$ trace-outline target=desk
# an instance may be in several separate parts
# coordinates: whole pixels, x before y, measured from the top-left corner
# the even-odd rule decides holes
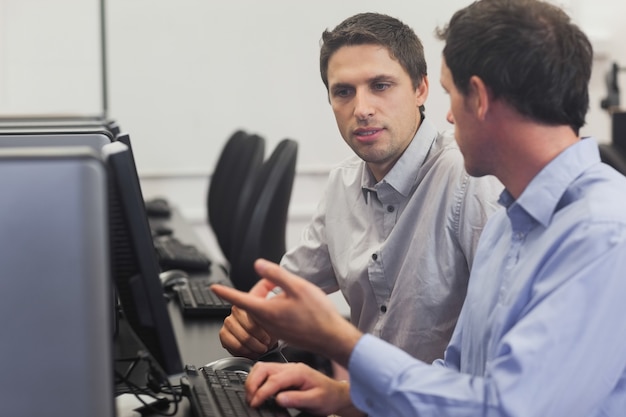
[[[199,366],[230,355],[220,344],[218,334],[223,322],[222,318],[197,318],[183,317],[182,312],[177,302],[173,300],[168,303],[168,309],[179,347],[183,363]],[[154,225],[164,225],[173,230],[173,235],[181,241],[187,244],[193,244],[202,251],[204,246],[190,225],[185,220],[177,209],[173,207],[171,218],[150,218],[150,223]],[[209,279],[216,282],[224,280],[228,276],[219,262],[212,262],[209,274]],[[206,277],[207,273],[190,273],[190,277]],[[210,252],[205,251],[209,258],[218,260],[223,258],[219,256],[213,256]]]

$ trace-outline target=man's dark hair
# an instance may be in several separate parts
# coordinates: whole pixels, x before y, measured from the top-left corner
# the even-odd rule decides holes
[[[324,31],[322,35],[320,58],[320,73],[323,81],[328,91],[328,79],[327,74],[329,61],[332,55],[343,46],[366,45],[370,44],[384,46],[389,52],[391,57],[397,60],[410,76],[414,89],[418,88],[427,72],[427,68],[422,43],[412,29],[398,19],[383,14],[373,13],[361,13],[348,18],[331,30]]]
[[[481,78],[496,99],[503,99],[521,114],[546,125],[569,125],[577,133],[584,124],[589,104],[588,85],[591,73],[593,53],[591,43],[582,31],[572,23],[568,15],[558,7],[538,0],[480,0],[455,13],[447,26],[437,31],[438,37],[446,42],[443,53],[447,65],[451,72],[456,88],[464,95],[468,94],[469,79],[475,75]]]

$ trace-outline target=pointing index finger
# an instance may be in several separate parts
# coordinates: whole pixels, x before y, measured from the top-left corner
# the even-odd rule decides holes
[[[254,264],[256,272],[262,277],[273,283],[283,291],[289,294],[293,294],[293,275],[279,265],[264,259],[258,259]]]

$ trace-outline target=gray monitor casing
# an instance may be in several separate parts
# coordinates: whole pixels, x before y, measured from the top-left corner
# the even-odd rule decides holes
[[[0,283],[0,326],[4,333],[0,345],[0,406],[4,416],[81,416],[113,417],[114,413],[112,363],[111,319],[112,315],[107,212],[107,173],[101,158],[89,148],[0,148],[0,264],[3,268]]]
[[[83,130],[69,131],[71,130],[57,131],[26,131],[22,132],[11,130],[8,131],[0,129],[0,148],[13,147],[36,147],[59,146],[88,146],[99,153],[101,148],[106,144],[111,143],[114,139],[109,132],[102,130],[97,130],[91,131]]]

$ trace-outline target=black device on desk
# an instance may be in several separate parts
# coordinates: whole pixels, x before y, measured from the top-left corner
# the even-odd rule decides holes
[[[127,146],[117,141],[103,148],[109,171],[109,223],[111,239],[111,270],[121,308],[121,318],[115,342],[116,392],[149,395],[155,398],[158,406],[173,404],[174,411],[166,415],[174,415],[182,398],[180,392],[171,382],[171,377],[178,377],[183,371],[182,361],[176,338],[163,293],[162,285],[159,277],[160,271],[144,206],[139,180],[132,155]],[[157,414],[162,413],[153,406],[150,410]],[[172,394],[164,397],[163,393]]]
[[[171,215],[171,208],[169,204],[168,200],[162,197],[156,197],[151,199],[145,200],[145,206],[148,217],[152,217],[169,218]]]
[[[189,398],[194,414],[198,417],[262,416],[271,417],[290,417],[294,414],[303,417],[307,414],[297,411],[284,408],[270,401],[257,408],[253,408],[246,402],[244,384],[248,374],[256,361],[241,357],[226,357],[200,367],[188,365],[185,368],[185,375],[181,380],[183,392]],[[260,361],[279,362],[287,362],[279,348],[269,352],[259,359]]]
[[[227,269],[218,263],[214,263],[209,256],[200,251],[200,246],[189,234],[178,237],[180,232],[173,224],[179,220],[179,213],[173,210],[170,219],[150,219],[150,226],[152,230],[155,246],[160,257],[160,263],[164,271],[160,276],[164,290],[171,298],[175,298],[185,317],[202,318],[223,318],[230,314],[231,304],[215,295],[209,288],[211,284],[218,283],[234,287],[227,274]],[[164,245],[172,245],[174,250],[166,251]],[[183,259],[187,252],[192,259],[188,260]],[[159,233],[164,229],[168,233]],[[182,248],[176,248],[182,244]]]
[[[185,316],[204,317],[225,317],[230,314],[232,305],[219,297],[210,290],[210,285],[216,282],[207,277],[191,277],[185,272],[181,270],[169,270],[161,273],[161,279],[165,292],[172,292],[176,298],[182,311]]]
[[[258,408],[253,408],[245,401],[245,380],[248,374],[247,370],[223,369],[218,369],[208,366],[197,368],[189,365],[186,369],[186,375],[183,379],[183,388],[191,403],[194,414],[198,417],[262,416],[267,417],[291,417],[289,410],[269,402]]]
[[[158,236],[153,239],[154,246],[157,253],[159,264],[163,270],[176,269],[181,269],[187,271],[199,271],[208,272],[211,265],[211,260],[193,244],[188,244],[181,241],[172,234],[167,234]]]
[[[127,147],[121,143],[115,142],[103,148],[109,167],[110,189],[110,218],[111,252],[112,261],[111,270],[124,316],[140,339],[146,344],[151,353],[168,374],[174,374],[182,371],[182,363],[178,350],[169,317],[162,294],[162,289],[159,277],[160,272],[141,196],[141,190],[134,163]]]
[[[230,314],[232,305],[228,302],[215,295],[210,289],[211,281],[204,279],[194,279],[189,281],[188,285],[176,289],[178,301],[182,309],[183,314],[187,316],[204,317],[225,317]]]

